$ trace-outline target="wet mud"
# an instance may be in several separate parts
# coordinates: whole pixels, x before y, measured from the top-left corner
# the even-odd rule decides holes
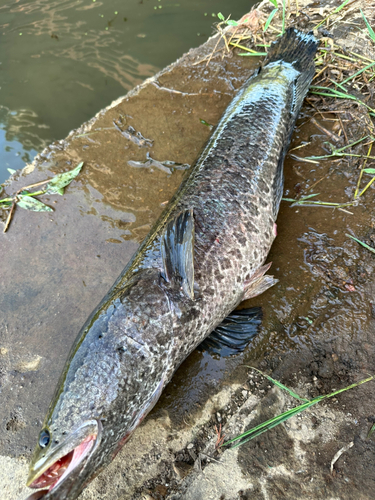
[[[375,445],[368,433],[375,420],[373,381],[324,402],[236,449],[223,451],[214,447],[224,433],[227,439],[295,405],[295,401],[248,367],[254,365],[308,399],[326,394],[372,375],[375,357],[374,267],[375,256],[345,235],[350,234],[375,247],[375,213],[372,185],[355,205],[339,209],[297,206],[283,200],[277,223],[278,235],[268,257],[279,283],[263,295],[246,302],[244,306],[262,306],[264,318],[261,331],[245,353],[225,360],[196,351],[182,364],[151,414],[111,465],[84,492],[81,498],[166,500],[221,499],[369,499],[373,497]],[[191,165],[211,133],[201,120],[214,125],[232,97],[257,64],[252,58],[214,57],[208,66],[202,60],[214,47],[216,39],[195,50],[118,101],[63,140],[48,147],[24,173],[12,178],[4,188],[7,194],[85,161],[84,169],[62,196],[51,196],[47,202],[56,210],[52,213],[33,213],[18,208],[8,232],[1,236],[0,331],[0,457],[5,476],[1,477],[2,498],[23,500],[28,494],[24,487],[27,462],[67,353],[82,323],[115,280],[180,183],[186,171],[171,167],[169,172],[150,163],[140,169],[131,162],[147,162],[148,158]],[[353,157],[326,159],[313,164],[294,157],[322,156],[329,152],[327,140],[339,148],[371,133],[371,125],[364,108],[350,102],[315,101],[310,94],[301,112],[285,165],[285,197],[296,199],[319,192],[318,200],[345,203],[352,201],[362,162]],[[358,146],[358,154],[366,154],[368,146]],[[343,453],[331,464],[339,450]],[[347,44],[353,43],[347,31]]]

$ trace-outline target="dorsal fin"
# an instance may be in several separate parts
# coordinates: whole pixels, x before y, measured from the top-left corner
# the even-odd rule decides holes
[[[193,210],[189,209],[182,212],[174,219],[168,223],[161,241],[161,253],[163,266],[162,275],[167,282],[178,285],[189,299],[194,299],[194,225]]]

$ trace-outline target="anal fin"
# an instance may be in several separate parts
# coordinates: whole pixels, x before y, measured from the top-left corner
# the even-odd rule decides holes
[[[218,354],[225,357],[242,352],[257,333],[262,320],[262,312],[260,307],[254,307],[252,308],[233,311],[198,347],[198,350],[206,351],[212,354]]]
[[[244,293],[243,300],[249,299],[261,294],[271,287],[276,284],[279,280],[269,275],[264,275],[269,269],[273,263],[269,263],[259,268],[244,284]]]

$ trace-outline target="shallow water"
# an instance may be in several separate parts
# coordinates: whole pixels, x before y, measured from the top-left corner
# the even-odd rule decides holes
[[[19,169],[32,160],[37,153],[54,140],[63,138],[72,130],[139,83],[179,57],[190,48],[201,44],[212,34],[212,24],[218,21],[216,14],[221,11],[225,14],[231,13],[233,18],[239,18],[250,9],[252,2],[237,0],[230,5],[224,0],[134,0],[126,2],[115,0],[108,2],[97,0],[19,0],[0,2],[0,34],[1,38],[0,79],[1,102],[0,111],[0,183],[9,176],[7,169]]]

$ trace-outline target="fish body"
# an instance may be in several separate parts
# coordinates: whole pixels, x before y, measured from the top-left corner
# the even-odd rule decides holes
[[[140,248],[107,295],[85,323],[73,346],[46,418],[31,465],[28,484],[34,488],[49,487],[42,493],[43,499],[74,500],[90,480],[113,458],[157,400],[179,365],[244,299],[257,295],[276,282],[273,278],[264,274],[268,267],[264,263],[276,234],[275,224],[283,189],[283,161],[297,116],[314,73],[313,59],[318,44],[313,36],[289,29],[270,50],[267,64],[247,82],[230,104],[190,173]]]

